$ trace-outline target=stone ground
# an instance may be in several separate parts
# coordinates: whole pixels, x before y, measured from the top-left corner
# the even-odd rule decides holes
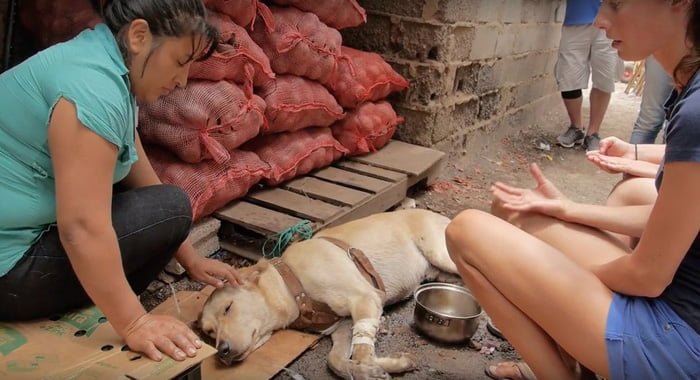
[[[545,174],[566,194],[573,199],[590,203],[602,203],[618,178],[601,171],[586,161],[583,148],[564,149],[554,145],[555,137],[568,126],[563,106],[543,116],[539,124],[472,152],[463,157],[451,159],[439,181],[429,188],[411,195],[419,208],[427,208],[451,217],[467,207],[488,210],[490,202],[489,187],[495,180],[521,186],[532,185],[527,168],[530,162],[538,163]],[[409,352],[415,354],[420,363],[418,370],[395,377],[405,379],[489,379],[484,374],[484,368],[488,363],[517,357],[511,346],[488,333],[483,320],[473,340],[480,349],[471,348],[466,345],[442,345],[426,340],[413,330],[413,300],[387,308],[377,347],[379,355],[387,355],[393,352]],[[618,84],[601,131],[602,136],[615,135],[627,140],[637,114],[640,98],[631,94],[624,94],[624,84]],[[292,363],[288,368],[308,379],[335,379],[326,366],[326,358],[331,346],[330,339],[323,339],[320,343]],[[170,288],[166,287],[142,299],[147,306],[153,307],[170,295]],[[175,284],[176,289],[196,289],[197,285],[183,279]],[[238,265],[246,263],[223,253],[220,258]],[[292,378],[283,372],[275,378],[281,380]],[[587,103],[584,112],[584,124],[587,119]],[[549,151],[539,148],[549,143]]]

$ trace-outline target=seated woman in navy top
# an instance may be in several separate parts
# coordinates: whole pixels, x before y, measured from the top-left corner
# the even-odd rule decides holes
[[[495,378],[571,379],[581,377],[581,365],[608,379],[700,379],[700,371],[700,180],[700,5],[697,0],[603,0],[595,24],[604,30],[623,60],[641,60],[651,54],[675,80],[676,90],[667,104],[668,126],[665,149],[657,178],[658,198],[653,205],[627,206],[611,213],[600,207],[585,211],[566,198],[533,166],[533,172],[538,186],[534,189],[524,189],[498,184],[494,187],[495,211],[501,218],[475,210],[461,212],[448,227],[446,234],[449,251],[466,283],[508,340],[529,366],[513,364],[489,367],[486,373]],[[617,139],[600,142],[609,155],[635,158],[635,146]],[[633,250],[608,232],[627,234],[641,230],[641,239]],[[657,161],[658,147],[639,146],[636,154],[641,160]],[[601,230],[585,226],[593,217],[600,222]],[[630,216],[622,224],[617,214]]]
[[[194,356],[201,343],[187,325],[172,317],[147,314],[136,295],[143,291],[174,255],[194,279],[219,287],[227,280],[234,285],[238,283],[236,272],[226,264],[199,256],[187,238],[193,219],[188,198],[181,189],[161,184],[144,153],[136,132],[137,104],[151,102],[186,83],[191,62],[208,56],[216,47],[218,32],[206,22],[206,12],[201,0],[113,0],[106,8],[105,23],[85,31],[74,39],[42,51],[0,76],[0,175],[0,320],[22,320],[48,316],[94,302],[132,349],[159,361],[164,353],[179,361]],[[114,183],[129,190],[113,193]]]

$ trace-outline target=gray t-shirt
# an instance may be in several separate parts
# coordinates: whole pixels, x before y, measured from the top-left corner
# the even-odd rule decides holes
[[[657,190],[662,186],[664,169],[664,163],[683,161],[688,162],[700,162],[700,75],[697,71],[682,93],[677,93],[675,90],[666,103],[666,115],[669,122],[666,134],[666,147],[664,160],[659,169],[656,180]],[[700,335],[700,235],[697,235],[677,271],[671,283],[662,294],[660,298],[667,303],[685,321]],[[688,199],[687,202],[700,202],[700,191],[698,191],[699,199]]]

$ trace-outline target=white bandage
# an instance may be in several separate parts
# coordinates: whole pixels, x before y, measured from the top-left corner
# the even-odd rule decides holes
[[[367,337],[361,336],[359,337],[353,337],[351,342],[352,346],[358,345],[360,344],[364,344],[372,346],[375,344],[375,339]]]
[[[352,345],[363,344],[374,345],[379,325],[379,321],[376,319],[370,319],[368,318],[366,319],[359,320],[353,324],[353,332]]]

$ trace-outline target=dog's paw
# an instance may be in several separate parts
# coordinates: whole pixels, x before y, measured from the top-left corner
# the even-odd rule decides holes
[[[363,363],[353,362],[350,367],[351,378],[354,380],[387,380],[392,378],[380,365],[372,363]]]
[[[408,353],[395,353],[387,357],[376,358],[377,363],[389,373],[398,373],[410,371],[416,369],[418,366],[418,362],[417,358],[414,354]]]

